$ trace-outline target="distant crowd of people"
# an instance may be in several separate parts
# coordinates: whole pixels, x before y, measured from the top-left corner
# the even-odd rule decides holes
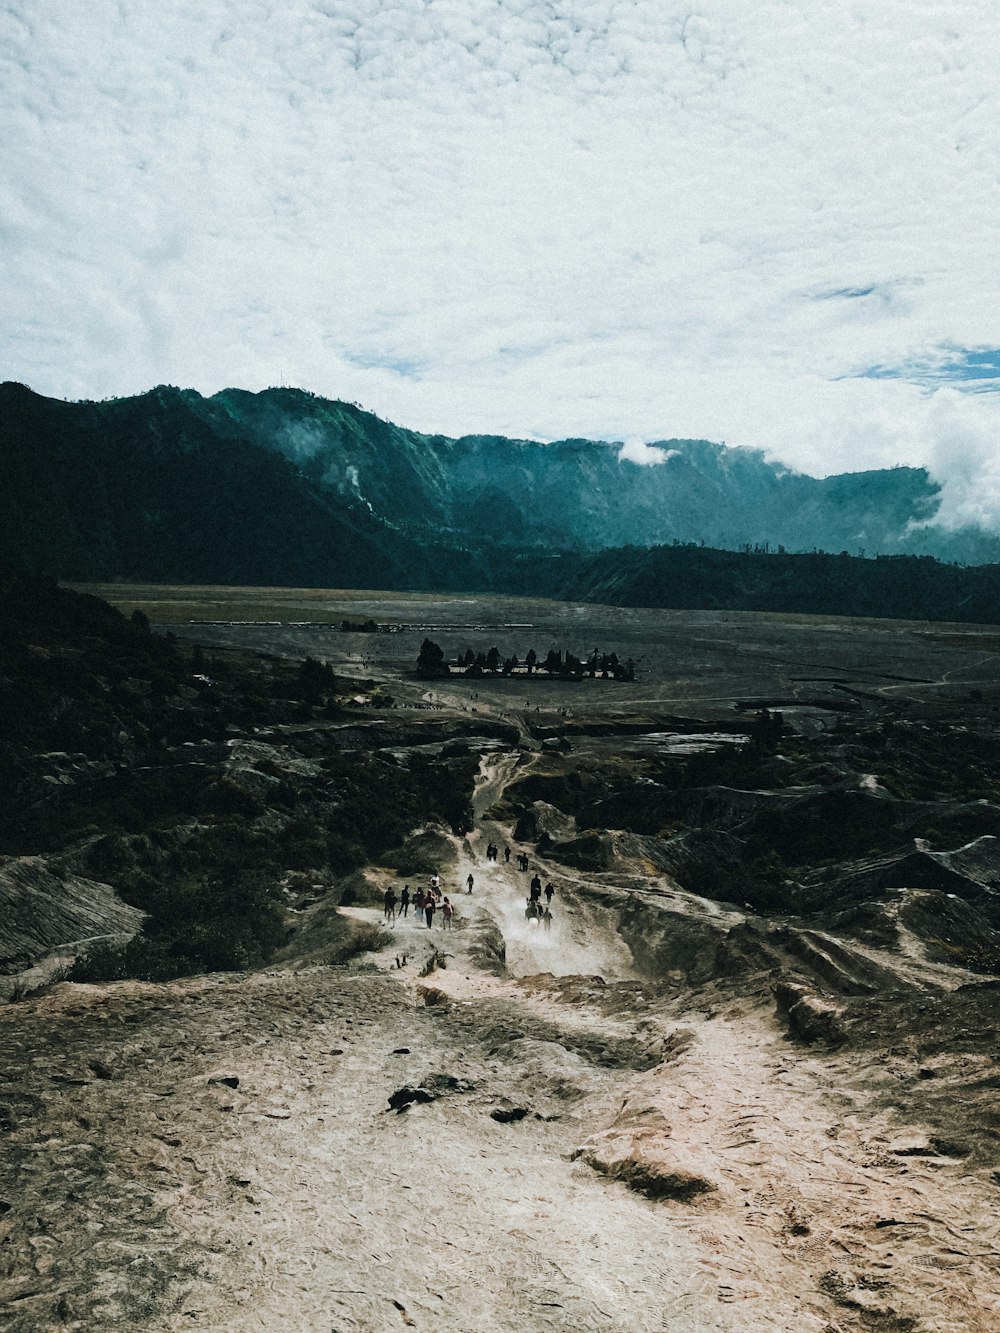
[[[440,911],[440,925],[445,929],[452,929],[455,912],[455,907],[449,896],[443,893],[440,876],[436,873],[431,876],[427,887],[419,887],[411,894],[410,885],[405,883],[398,899],[392,885],[386,889],[384,895],[384,920],[392,926],[399,919],[408,918],[412,906],[414,919],[423,919],[428,929],[433,927],[435,916]],[[524,917],[532,924],[541,923],[545,930],[551,930],[552,920],[551,904],[555,891],[551,880],[543,886],[536,869],[530,882]],[[486,861],[494,864],[499,862],[499,846],[491,841],[486,848]],[[519,851],[516,857],[517,868],[524,874],[530,869],[530,859],[527,853]],[[473,895],[475,875],[470,871],[465,880],[466,894]],[[503,854],[504,864],[510,864],[511,848],[505,845]]]

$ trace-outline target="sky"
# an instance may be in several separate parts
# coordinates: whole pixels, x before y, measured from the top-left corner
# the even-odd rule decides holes
[[[1000,15],[981,0],[564,0],[0,0],[0,374],[58,398],[107,398],[170,383],[204,391],[285,384],[348,400],[419,431],[623,440],[629,460],[656,464],[649,441],[691,437],[762,448],[771,458],[816,475],[904,464],[925,465],[944,487],[943,521],[1000,525]]]

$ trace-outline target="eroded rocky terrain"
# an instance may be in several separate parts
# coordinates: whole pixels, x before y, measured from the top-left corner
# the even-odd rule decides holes
[[[0,1306],[10,1329],[595,1330],[990,1330],[1000,1327],[999,913],[996,665],[982,632],[930,646],[950,655],[914,680],[920,640],[877,626],[845,650],[833,629],[796,625],[767,632],[768,680],[753,701],[677,655],[632,687],[570,686],[463,680],[418,682],[372,650],[358,699],[391,692],[396,708],[321,703],[257,722],[231,709],[218,736],[163,741],[155,768],[196,767],[142,831],[82,757],[49,757],[62,797],[9,830],[0,879],[22,925],[4,937],[11,1002],[0,1007]],[[283,931],[262,966],[157,981],[69,982],[52,975],[93,936],[134,930],[121,899],[176,874],[177,845],[204,850],[233,817],[281,891]],[[411,775],[430,762],[448,793],[468,783],[466,808],[389,829],[379,851],[330,865],[330,845],[296,820],[306,809],[318,825],[356,797],[347,774],[355,761],[401,804]],[[384,888],[423,884],[436,868],[458,909],[452,931],[406,916],[378,932]],[[525,918],[525,887],[534,872],[554,887],[550,930]],[[58,920],[38,906],[62,884],[79,917]],[[35,875],[39,897],[30,922],[22,896]],[[729,636],[730,658],[761,650]],[[297,833],[302,856],[279,867]],[[135,781],[150,786],[148,750]]]

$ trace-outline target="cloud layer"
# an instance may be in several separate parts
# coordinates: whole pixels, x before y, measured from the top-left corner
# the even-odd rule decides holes
[[[812,473],[908,462],[930,465],[949,488],[948,513],[1000,516],[1000,479],[991,461],[1000,423],[998,364],[996,229],[1000,206],[995,130],[1000,86],[1000,31],[979,0],[919,4],[798,0],[748,7],[733,0],[703,0],[697,11],[675,0],[392,0],[168,0],[167,5],[25,0],[0,9],[0,110],[6,134],[0,197],[0,373],[61,397],[99,397],[171,382],[203,389],[288,383],[362,402],[382,415],[425,430],[613,438],[635,444],[679,435],[755,445]]]

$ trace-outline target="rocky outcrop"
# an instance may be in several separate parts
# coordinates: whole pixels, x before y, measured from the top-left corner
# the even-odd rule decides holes
[[[475,915],[468,930],[468,947],[470,956],[477,966],[483,970],[497,976],[506,975],[506,946],[503,934],[491,916],[484,910],[479,910]]]
[[[576,823],[573,817],[564,813],[556,807],[538,799],[520,813],[514,826],[514,839],[519,842],[535,842],[545,839],[545,846],[550,846],[554,842],[562,842],[572,839],[576,831]]]
[[[408,878],[426,883],[427,879],[435,873],[443,873],[454,861],[455,853],[446,833],[441,828],[429,827],[417,831],[403,842],[401,847],[385,855],[384,863],[395,867],[398,876],[404,880]]]
[[[898,974],[824,932],[778,925],[768,931],[768,940],[786,959],[790,959],[811,977],[841,995],[862,995],[899,989],[903,984]]]
[[[692,984],[699,984],[720,975],[719,957],[728,929],[726,919],[698,918],[687,912],[671,910],[638,897],[626,898],[621,902],[618,929],[632,954],[640,974],[646,977],[660,979],[680,976]]]
[[[832,1044],[839,1044],[845,1039],[841,1022],[844,1010],[824,997],[799,984],[783,982],[776,986],[775,995],[779,1009],[786,1017],[792,1031],[809,1043],[819,1040]]]
[[[849,861],[805,877],[801,905],[807,909],[821,906],[833,896],[841,902],[854,904],[886,897],[889,891],[908,889],[935,891],[982,906],[987,912],[1000,911],[1000,898],[996,887],[1000,880],[1000,838],[984,835],[952,851],[932,851],[922,838],[909,847],[881,856]],[[982,803],[986,813],[994,808]]]
[[[927,889],[904,891],[892,906],[892,913],[898,926],[920,942],[926,956],[931,961],[968,967],[984,971],[1000,971],[1000,934],[996,914],[998,904],[993,900],[975,905],[954,894]]]
[[[99,938],[113,936],[127,940],[139,930],[144,914],[123,902],[109,885],[75,875],[55,873],[41,857],[0,858],[0,972],[10,973],[24,969],[46,954],[60,949],[72,954],[76,945]]]
[[[915,887],[937,889],[966,898],[980,898],[984,892],[993,892],[1000,881],[1000,838],[985,835],[964,847],[951,852],[935,852],[921,846],[897,859],[883,870],[879,877],[881,887]]]
[[[610,833],[590,830],[576,838],[546,845],[546,853],[550,858],[563,864],[584,870],[598,872],[610,869],[615,864],[615,849],[613,837]]]
[[[576,1155],[595,1170],[612,1179],[621,1181],[633,1190],[655,1200],[671,1200],[687,1203],[718,1189],[711,1158],[695,1146],[679,1142],[673,1136],[672,1128],[658,1108],[648,1108],[636,1113],[627,1103],[625,1108],[612,1126],[589,1140],[577,1149]]]
[[[1000,837],[986,835],[975,839],[971,842],[951,852],[933,853],[934,858],[950,869],[991,890],[1000,889]],[[986,806],[987,802],[981,802],[979,806]]]
[[[714,908],[706,902],[699,912],[697,899],[685,894],[675,906],[668,894],[661,900],[644,894],[608,892],[604,902],[617,910],[617,930],[629,947],[640,975],[655,981],[679,980],[697,986],[716,979],[746,977],[756,974],[791,975],[843,997],[913,989],[914,983],[892,968],[888,959],[883,963],[829,933]],[[891,950],[888,940],[882,947]]]

